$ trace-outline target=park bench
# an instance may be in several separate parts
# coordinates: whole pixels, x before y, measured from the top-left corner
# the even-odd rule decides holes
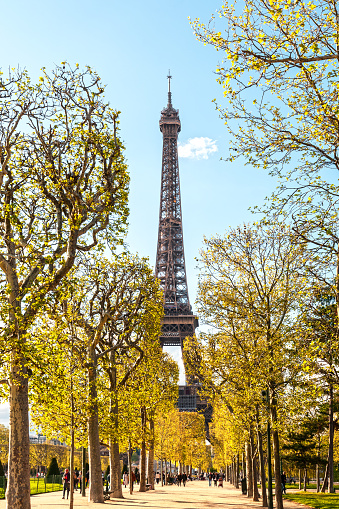
[[[111,491],[106,491],[105,489],[103,493],[104,495],[104,500],[109,500],[110,498]]]

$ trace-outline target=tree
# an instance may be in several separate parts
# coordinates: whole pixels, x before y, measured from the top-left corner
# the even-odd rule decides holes
[[[64,63],[49,74],[43,69],[38,85],[33,85],[25,71],[11,73],[5,81],[1,81],[0,136],[1,183],[1,214],[0,249],[1,269],[4,275],[1,282],[1,347],[4,377],[8,381],[10,393],[10,440],[8,485],[6,495],[8,508],[20,505],[21,509],[30,509],[29,458],[28,381],[33,366],[29,353],[30,331],[41,306],[70,270],[79,253],[88,252],[96,245],[115,244],[117,237],[123,230],[127,215],[128,177],[117,132],[118,126],[118,112],[109,107],[103,100],[104,88],[97,74],[88,67],[83,73],[78,68],[72,69]]]
[[[135,407],[139,410],[141,418],[141,427],[139,437],[141,448],[140,462],[142,466],[140,474],[140,491],[146,491],[146,477],[153,490],[154,488],[154,468],[155,436],[155,428],[159,415],[172,409],[178,397],[178,390],[179,372],[177,363],[167,354],[163,352],[160,344],[158,338],[160,331],[159,326],[158,333],[154,339],[146,341],[144,346],[145,354],[140,364],[131,379],[131,384],[127,385],[127,390],[132,389],[135,395]],[[146,451],[148,443],[148,472],[146,472]]]
[[[281,1],[246,0],[242,2],[225,3],[220,11],[222,27],[217,24],[206,26],[196,20],[193,24],[196,35],[202,41],[213,45],[218,50],[225,52],[225,58],[217,68],[218,80],[224,88],[224,94],[230,105],[218,108],[232,136],[231,161],[242,155],[250,165],[264,168],[280,178],[280,186],[263,209],[269,218],[281,215],[292,218],[294,235],[328,266],[320,273],[320,285],[325,281],[332,288],[336,303],[335,342],[339,341],[339,240],[338,223],[339,187],[335,172],[339,169],[337,128],[339,119],[339,111],[337,107],[338,89],[338,42],[339,20],[337,2],[330,0],[302,1],[286,3]],[[330,466],[329,492],[333,491],[333,474]]]
[[[315,394],[321,392],[318,396],[319,404],[324,404],[324,400],[328,400],[328,437],[329,439],[327,469],[324,478],[323,491],[328,483],[329,492],[333,492],[334,474],[333,461],[334,449],[333,445],[334,437],[334,433],[335,393],[338,386],[339,378],[338,366],[339,362],[338,353],[338,337],[336,319],[336,300],[334,294],[333,287],[324,284],[317,288],[310,296],[307,307],[304,314],[305,330],[300,346],[302,351],[301,354],[305,359],[304,364],[308,384],[313,384]]]
[[[57,460],[54,456],[51,461],[50,465],[47,472],[47,476],[60,475],[60,471]]]
[[[311,181],[323,168],[338,168],[337,137],[338,113],[337,104],[337,77],[339,58],[337,50],[339,21],[336,1],[330,0],[303,1],[287,3],[280,0],[274,0],[268,3],[264,0],[245,0],[245,2],[225,2],[219,12],[220,22],[214,16],[208,27],[196,19],[192,24],[198,39],[224,53],[224,58],[217,69],[218,80],[224,88],[224,95],[230,102],[226,110],[220,108],[220,112],[232,134],[232,144],[238,155],[244,155],[250,163],[280,173],[282,167],[299,157],[300,166],[291,168],[293,172],[299,170]],[[233,131],[232,124],[237,126]]]
[[[307,481],[307,468],[312,465],[319,464],[319,460],[316,448],[316,438],[315,436],[318,430],[318,423],[307,416],[302,422],[293,422],[293,426],[287,435],[287,439],[281,448],[283,452],[282,456],[286,458],[297,466],[297,468],[304,470],[304,491],[306,491]]]
[[[157,341],[161,325],[162,307],[162,296],[158,282],[155,278],[146,260],[125,253],[116,257],[111,263],[104,259],[87,269],[87,283],[84,287],[83,298],[79,301],[77,323],[87,337],[87,353],[89,396],[91,407],[89,415],[89,448],[94,455],[99,445],[99,426],[97,376],[97,365],[101,362],[101,370],[107,373],[106,384],[110,406],[105,434],[109,441],[112,496],[122,497],[121,489],[119,447],[119,436],[121,432],[119,424],[119,392],[124,389],[129,378],[137,368],[144,356],[146,346],[153,341]]]
[[[8,462],[9,439],[9,428],[2,424],[0,424],[0,459],[5,466]]]
[[[31,378],[32,382],[30,390],[31,412],[31,417],[38,429],[43,431],[48,439],[57,436],[70,446],[70,453],[65,464],[74,472],[75,447],[76,442],[80,445],[87,445],[86,434],[87,429],[88,401],[86,397],[86,379],[85,358],[84,354],[86,346],[84,339],[74,328],[74,308],[69,299],[74,289],[72,285],[71,272],[64,280],[58,292],[52,294],[39,316],[39,320],[32,332],[31,348],[35,353],[34,357],[37,368]],[[74,484],[70,486],[70,509],[74,506]],[[48,447],[46,442],[45,447],[44,465],[48,465]]]
[[[305,264],[305,251],[302,246],[294,243],[288,228],[278,225],[266,226],[257,224],[228,230],[225,236],[205,239],[205,248],[201,255],[201,269],[198,302],[200,314],[206,323],[213,327],[213,332],[206,334],[196,347],[190,343],[185,346],[186,363],[206,388],[213,388],[233,410],[233,404],[241,409],[249,438],[249,443],[253,444],[253,433],[251,429],[256,420],[257,405],[262,407],[261,391],[267,388],[269,392],[269,410],[273,428],[275,478],[280,479],[279,427],[280,396],[284,388],[300,372],[300,366],[290,354],[293,343],[297,338],[299,330],[298,316],[309,282],[302,275],[301,269]],[[278,509],[282,507],[281,485],[276,483],[276,496]]]

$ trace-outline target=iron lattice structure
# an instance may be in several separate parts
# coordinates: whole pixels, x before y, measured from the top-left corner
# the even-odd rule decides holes
[[[169,86],[167,107],[162,110],[159,124],[163,137],[162,169],[158,239],[155,274],[159,279],[164,292],[164,317],[161,335],[160,339],[162,346],[183,346],[184,339],[188,336],[193,336],[195,329],[198,325],[198,319],[193,315],[189,299],[185,263],[183,235],[180,187],[177,140],[181,127],[179,116],[179,110],[173,109],[170,86],[170,74],[168,80]]]

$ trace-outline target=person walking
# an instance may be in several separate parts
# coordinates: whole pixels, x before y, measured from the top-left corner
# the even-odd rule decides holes
[[[287,480],[285,472],[284,471],[281,475],[281,479],[282,491],[285,495],[286,493],[286,480]]]
[[[128,475],[129,474],[125,473],[123,475],[123,483],[125,487],[126,489],[128,484],[129,484],[129,480]]]
[[[178,486],[182,487],[181,486],[182,478],[182,475],[179,473],[177,477],[178,479]]]
[[[158,471],[156,474],[156,483],[159,484],[160,480],[160,474]]]
[[[183,486],[185,487],[187,479],[187,476],[185,472],[182,476]]]
[[[63,494],[62,499],[65,499],[66,490],[67,492],[67,499],[69,498],[70,484],[70,473],[68,468],[66,468],[63,477]]]
[[[209,484],[210,487],[212,484],[212,473],[210,472],[208,476]]]

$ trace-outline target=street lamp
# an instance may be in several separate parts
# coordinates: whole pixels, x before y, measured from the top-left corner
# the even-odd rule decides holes
[[[267,424],[267,452],[268,474],[268,509],[273,509],[273,500],[272,481],[272,477],[271,454],[271,433],[270,420],[270,416],[268,413]],[[270,404],[269,389],[262,391],[263,402],[266,403],[268,411],[269,413]]]

